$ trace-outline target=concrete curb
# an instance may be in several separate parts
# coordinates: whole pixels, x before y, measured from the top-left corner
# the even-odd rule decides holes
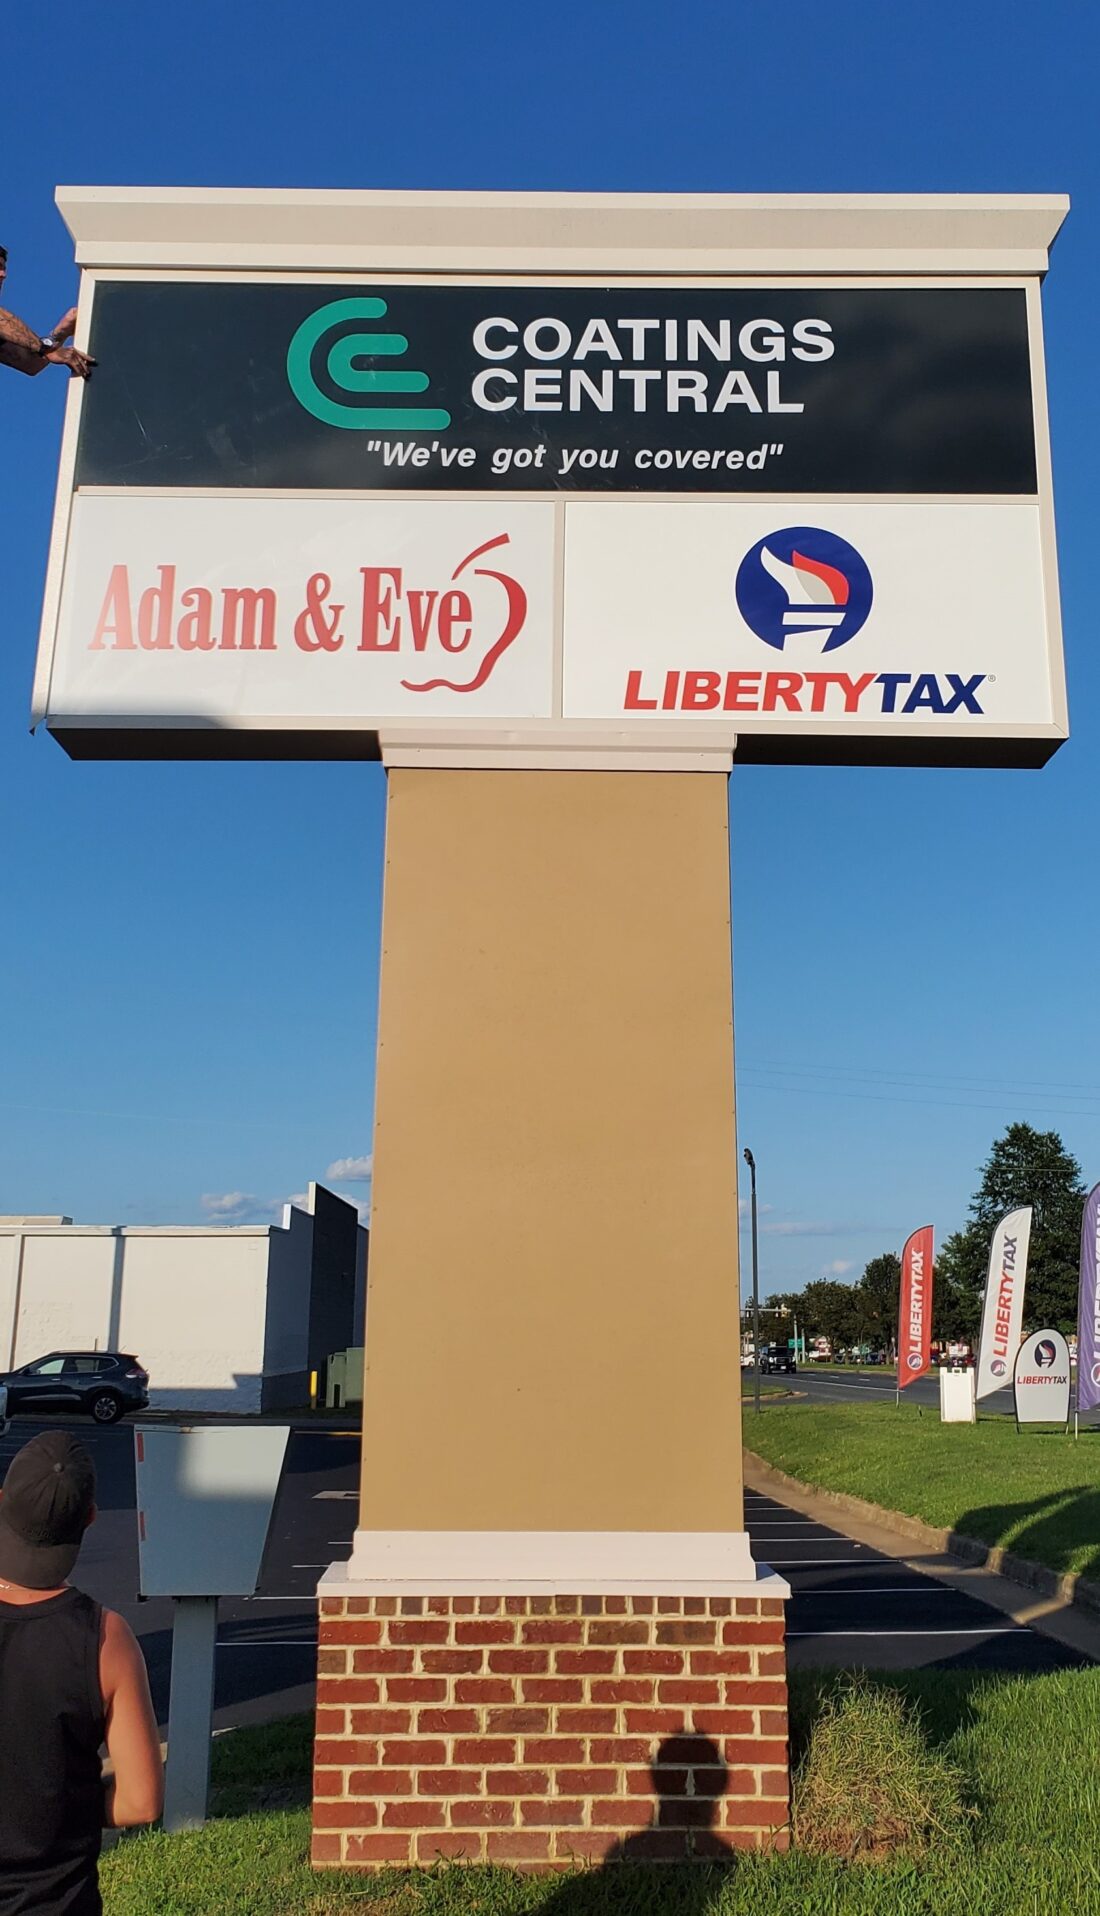
[[[745,1479],[755,1488],[797,1492],[802,1497],[810,1495],[841,1513],[872,1523],[918,1544],[927,1551],[946,1553],[966,1566],[984,1568],[1032,1591],[1100,1615],[1100,1582],[1075,1573],[1061,1573],[1012,1552],[952,1530],[933,1527],[920,1520],[845,1493],[825,1489],[788,1475],[749,1450],[744,1451]]]

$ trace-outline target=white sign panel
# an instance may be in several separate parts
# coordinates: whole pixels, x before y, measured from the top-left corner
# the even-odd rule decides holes
[[[1015,1411],[1017,1423],[1068,1423],[1070,1403],[1070,1357],[1066,1338],[1055,1329],[1042,1329],[1023,1340],[1016,1357],[1014,1372]]]
[[[1057,729],[1059,714],[1047,651],[1034,640],[1045,628],[1046,588],[1038,507],[1031,503],[949,504],[657,501],[172,497],[91,493],[75,497],[49,695],[50,722],[63,731],[85,720],[212,731],[353,728],[393,719],[426,727],[499,721],[674,727],[689,734],[719,722],[743,742],[823,737],[976,742]]]
[[[143,1595],[186,1596],[252,1595],[257,1587],[269,1525],[284,1462],[289,1433],[285,1426],[244,1425],[237,1427],[140,1427],[134,1431],[140,1586]]]
[[[981,734],[1051,722],[1054,715],[1047,655],[1035,641],[1046,625],[1039,511],[1035,504],[831,504],[820,500],[777,504],[577,502],[567,508],[564,709],[566,718],[732,719],[740,735],[818,730]]]
[[[339,722],[408,715],[538,718],[552,714],[555,515],[552,503],[117,496],[92,494],[75,498],[50,693],[50,714],[157,719],[230,727],[252,720]]]
[[[976,1419],[975,1372],[969,1367],[957,1370],[944,1367],[939,1372],[941,1422],[964,1423],[974,1423]]]
[[[977,1366],[976,1396],[979,1400],[1008,1385],[1012,1356],[1020,1343],[1032,1212],[1031,1207],[1023,1207],[1006,1215],[997,1224],[992,1241],[985,1290]]]

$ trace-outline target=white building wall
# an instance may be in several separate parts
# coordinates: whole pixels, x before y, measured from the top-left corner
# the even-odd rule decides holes
[[[42,1233],[32,1230],[25,1233],[16,1343],[16,1365],[21,1365],[55,1349],[89,1350],[108,1347],[115,1240],[110,1232],[76,1233],[70,1230]]]
[[[150,1374],[150,1402],[155,1408],[218,1411],[240,1414],[261,1409],[269,1234],[266,1229],[204,1232],[124,1232],[118,1347],[138,1357]]]
[[[16,1291],[20,1252],[23,1240],[21,1233],[0,1233],[0,1370],[14,1365]]]
[[[18,1287],[18,1321],[15,1327],[15,1364],[23,1364],[54,1349],[118,1349],[137,1355],[149,1372],[152,1407],[242,1414],[258,1410],[261,1403],[270,1239],[285,1236],[262,1227],[203,1229],[154,1229],[69,1226],[0,1233],[0,1369],[7,1366]],[[308,1309],[310,1219],[301,1251]],[[15,1278],[20,1235],[24,1242],[21,1283]]]
[[[330,1281],[327,1271],[315,1272],[313,1212],[286,1206],[281,1227],[121,1227],[73,1225],[69,1220],[0,1217],[0,1372],[57,1350],[115,1349],[135,1355],[149,1371],[151,1406],[159,1409],[249,1414],[266,1406],[295,1407],[305,1401],[308,1384],[312,1285]],[[367,1234],[360,1229],[357,1292],[363,1289]]]

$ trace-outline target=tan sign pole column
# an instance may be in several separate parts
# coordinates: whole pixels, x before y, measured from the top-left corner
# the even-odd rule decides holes
[[[314,1851],[318,1861],[426,1861],[439,1852],[532,1862],[604,1854],[634,1832],[654,1854],[714,1854],[715,1845],[780,1842],[787,1811],[781,1581],[756,1575],[744,1534],[740,1453],[739,1306],[726,776],[719,772],[399,769],[390,771],[361,1512],[352,1561],[322,1584],[320,1790]],[[708,1836],[682,1785],[692,1763],[710,1794]],[[662,1742],[676,1773],[640,1790],[648,1757]],[[385,1770],[367,1767],[368,1747],[381,1737]]]

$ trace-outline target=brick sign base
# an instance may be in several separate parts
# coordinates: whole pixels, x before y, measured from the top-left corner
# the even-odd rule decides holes
[[[752,1597],[586,1596],[402,1597],[373,1595],[321,1598],[312,1854],[315,1865],[370,1868],[430,1864],[441,1858],[498,1863],[536,1871],[620,1860],[720,1861],[740,1849],[784,1849],[788,1840],[788,1762],[783,1602]]]

